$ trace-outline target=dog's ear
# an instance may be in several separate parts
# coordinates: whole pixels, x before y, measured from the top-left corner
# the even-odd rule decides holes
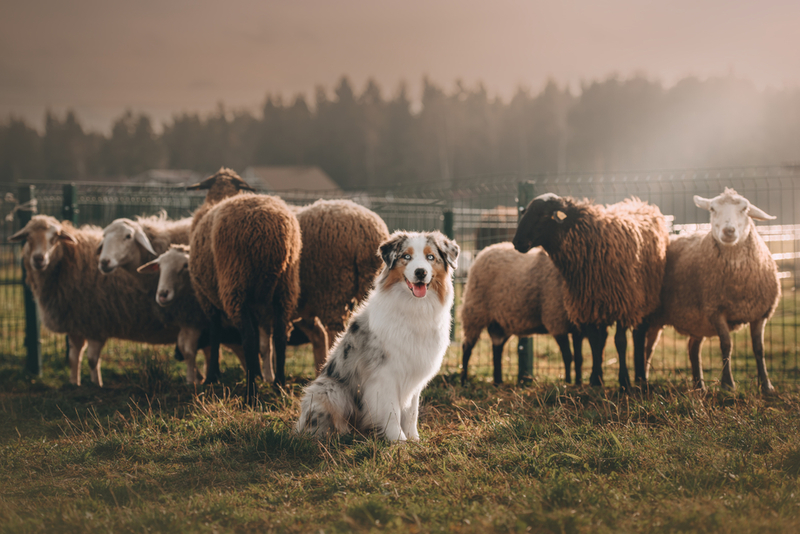
[[[405,232],[396,232],[389,236],[389,239],[380,245],[380,254],[388,269],[392,269],[399,256],[402,251],[402,248],[408,236]]]
[[[448,238],[438,231],[433,233],[433,241],[441,257],[445,259],[446,263],[449,265],[451,269],[455,270],[457,266],[457,259],[460,252],[460,248],[456,242]]]

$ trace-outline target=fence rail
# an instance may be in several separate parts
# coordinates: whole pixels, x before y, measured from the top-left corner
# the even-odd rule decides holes
[[[343,194],[338,198],[348,198],[377,212],[391,230],[443,230],[457,240],[463,250],[455,280],[456,294],[454,338],[442,371],[453,372],[459,370],[461,333],[458,313],[469,267],[480,250],[493,243],[512,239],[520,208],[539,193],[552,192],[609,204],[634,195],[659,206],[671,223],[671,231],[679,233],[708,230],[708,213],[693,206],[693,194],[712,198],[729,186],[778,219],[772,224],[761,224],[757,227],[779,265],[783,296],[773,319],[767,324],[766,343],[769,370],[776,382],[799,382],[796,276],[800,267],[800,168],[763,167],[739,169],[690,170],[653,173],[578,174],[549,176],[505,176],[466,181],[445,189],[427,184],[380,193],[366,192]],[[204,192],[187,192],[183,187],[85,183],[73,184],[36,183],[34,189],[37,212],[70,219],[76,223],[104,226],[116,218],[149,215],[165,210],[172,219],[188,216],[204,200]],[[24,335],[26,323],[22,281],[21,247],[6,240],[20,225],[20,220],[4,221],[0,227],[0,354],[24,360],[27,352]],[[508,344],[503,356],[505,377],[529,376],[557,379],[564,372],[557,346],[547,335]],[[689,372],[684,339],[667,330],[654,359],[654,375],[685,376]],[[745,331],[734,335],[733,366],[739,380],[751,378],[756,372]],[[44,360],[64,356],[65,338],[42,330],[36,342]],[[470,374],[491,376],[491,348],[486,338],[473,351]],[[721,366],[718,343],[705,343],[703,358],[707,373],[717,377]],[[301,205],[331,196],[312,192],[286,192],[279,195],[290,204]],[[292,362],[292,352],[287,357],[288,372],[311,374],[313,370],[310,359]],[[614,367],[613,350],[607,354],[606,365]],[[14,208],[13,202],[3,203],[3,215]]]

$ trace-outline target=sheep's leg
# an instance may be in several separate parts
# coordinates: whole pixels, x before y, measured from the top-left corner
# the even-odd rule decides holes
[[[461,383],[463,387],[466,383],[468,375],[468,367],[471,356],[472,351],[477,341],[478,337],[469,337],[465,335],[464,340],[462,344],[462,366]]]
[[[618,354],[619,364],[619,378],[620,390],[624,392],[630,392],[632,387],[629,376],[629,372],[627,366],[627,329],[617,322],[614,340],[615,346]]]
[[[590,385],[595,386],[603,386],[603,371],[602,367],[603,361],[603,353],[608,334],[607,328],[595,325],[583,325],[582,329],[589,341],[592,353],[593,365],[590,377]]]
[[[198,380],[202,381],[202,376],[198,376],[198,371],[196,365],[196,357],[198,349],[198,343],[201,333],[200,329],[184,327],[180,329],[178,336],[177,345],[184,358],[183,358],[186,363],[186,380],[188,384],[195,384]]]
[[[220,342],[222,333],[222,329],[220,312],[217,308],[212,308],[209,318],[210,319],[209,336],[210,353],[207,358],[205,369],[207,373],[203,384],[211,384],[217,382],[221,378],[220,365]]]
[[[634,354],[635,380],[642,389],[646,391],[648,387],[647,383],[648,379],[645,362],[645,353],[646,337],[649,327],[647,322],[643,322],[633,329],[632,333]]]
[[[572,333],[573,354],[575,373],[575,385],[582,385],[582,370],[583,358],[582,354],[583,338],[584,338],[583,333],[577,331]]]
[[[652,356],[655,348],[661,336],[663,329],[661,328],[648,327],[648,329],[645,335],[644,358],[644,374],[645,380],[649,380],[649,375]]]
[[[273,344],[275,352],[275,379],[274,384],[284,386],[286,382],[285,375],[285,367],[286,351],[288,339],[287,332],[289,324],[280,298],[276,296],[273,301]]]
[[[318,317],[313,317],[313,322],[306,319],[300,319],[293,324],[300,328],[312,343],[315,365],[315,371],[318,376],[327,358],[328,337],[327,332],[321,321]]]
[[[260,375],[259,350],[259,335],[253,310],[250,306],[244,306],[241,319],[238,326],[242,337],[242,344],[244,352],[246,379],[246,397],[248,405],[254,406],[256,402],[256,398],[257,390],[255,381],[256,376]]]
[[[495,386],[503,383],[502,366],[502,358],[504,346],[508,339],[508,337],[496,340],[492,340],[493,344],[492,348],[493,356],[493,378]]]
[[[569,340],[569,334],[561,334],[554,337],[560,349],[565,369],[565,380],[567,384],[571,384],[571,367],[573,358]]]
[[[87,359],[89,364],[92,382],[101,387],[103,386],[101,371],[101,367],[100,358],[102,349],[105,343],[105,340],[88,340]]]
[[[261,357],[261,373],[262,379],[266,382],[272,383],[275,377],[274,372],[272,342],[272,333],[271,328],[259,327],[259,342]],[[242,357],[242,363],[245,367],[244,359]]]
[[[86,339],[76,334],[68,334],[69,344],[70,342],[69,351],[70,375],[70,383],[80,387],[81,380],[80,373],[80,367],[86,345]]]
[[[723,362],[722,377],[721,383],[723,387],[731,390],[735,390],[735,383],[732,374],[731,363],[732,343],[730,334],[725,317],[720,315],[714,323],[716,329],[719,336]]]
[[[704,339],[703,337],[690,337],[688,341],[688,351],[691,365],[694,384],[695,389],[699,389],[705,391],[706,387],[704,382],[701,355],[701,349]]]
[[[763,338],[766,319],[762,319],[750,323],[751,336],[753,349],[758,371],[759,379],[761,383],[762,393],[766,395],[774,394],[775,390],[769,379],[765,363],[764,356]]]

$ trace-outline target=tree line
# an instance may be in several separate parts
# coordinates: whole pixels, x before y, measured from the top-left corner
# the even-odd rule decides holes
[[[388,98],[373,80],[358,93],[346,76],[330,91],[318,86],[311,106],[302,94],[288,100],[269,94],[260,113],[226,110],[222,104],[211,114],[187,113],[176,115],[157,133],[149,116],[128,111],[116,120],[109,134],[86,131],[73,111],[61,117],[47,111],[43,133],[14,116],[0,123],[0,183],[52,180],[80,180],[100,177],[120,181],[153,168],[189,169],[208,174],[225,165],[242,172],[249,165],[318,165],[344,189],[389,188],[404,184],[436,182],[445,186],[482,176],[571,172],[598,172],[776,164],[800,161],[800,89],[760,90],[748,81],[732,77],[706,79],[686,78],[670,87],[641,75],[625,79],[615,76],[584,84],[575,92],[550,80],[538,94],[521,88],[508,102],[490,96],[482,83],[470,88],[459,82],[449,91],[424,78],[420,102],[413,103],[403,83]]]

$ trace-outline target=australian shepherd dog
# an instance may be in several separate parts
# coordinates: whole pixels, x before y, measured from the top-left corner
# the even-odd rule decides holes
[[[438,232],[415,233],[395,232],[380,247],[380,254],[385,264],[367,301],[352,317],[346,331],[337,339],[319,376],[306,388],[301,404],[301,415],[296,427],[296,431],[320,438],[334,432],[346,434],[353,430],[360,432],[376,431],[379,436],[391,441],[420,440],[417,428],[420,393],[440,368],[449,340],[453,294],[452,274],[459,252],[458,244]]]

